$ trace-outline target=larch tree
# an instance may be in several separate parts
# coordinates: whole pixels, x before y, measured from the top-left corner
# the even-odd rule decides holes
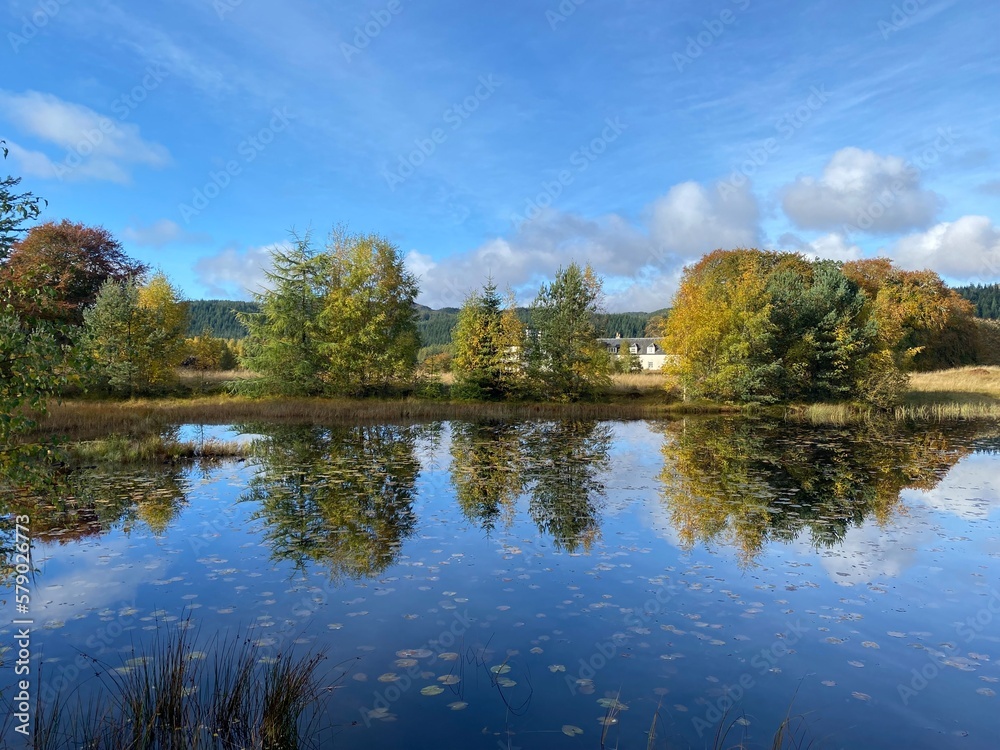
[[[256,392],[294,396],[317,395],[323,393],[325,366],[320,347],[327,339],[320,322],[327,285],[327,257],[312,249],[310,234],[296,238],[290,249],[273,248],[271,252],[271,268],[265,272],[267,289],[253,294],[260,311],[255,313],[237,313],[237,318],[249,329],[241,359],[242,366],[260,375],[260,379],[244,381],[239,385]]]
[[[518,318],[512,300],[505,308],[495,285],[490,280],[482,290],[469,296],[461,308],[453,335],[455,350],[452,368],[456,376],[455,395],[466,398],[488,400],[502,400],[517,395],[523,380],[521,357],[524,345],[524,326]]]
[[[392,383],[408,379],[415,370],[420,341],[413,307],[418,290],[415,276],[407,270],[399,249],[385,238],[373,234],[351,235],[336,229],[331,235],[326,252],[328,280],[320,321],[325,337],[320,347],[326,369],[325,378],[329,390],[335,393],[362,396],[383,390]]]
[[[84,328],[83,345],[92,363],[93,375],[99,384],[116,392],[131,395],[166,385],[174,378],[175,369],[183,357],[184,334],[187,328],[187,311],[179,293],[162,273],[157,273],[145,284],[135,277],[121,282],[108,279],[101,288],[94,304],[84,311]]]
[[[530,310],[531,329],[526,338],[529,374],[538,389],[548,398],[571,401],[592,398],[609,385],[612,362],[606,348],[598,342],[594,322],[602,297],[602,282],[589,265],[584,268],[573,262],[565,269],[560,269],[551,284],[543,284]]]

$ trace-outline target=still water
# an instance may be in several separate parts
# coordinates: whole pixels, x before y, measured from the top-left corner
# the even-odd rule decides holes
[[[197,647],[210,651],[223,638],[249,636],[267,653],[327,651],[321,746],[344,748],[646,748],[652,729],[655,747],[768,746],[785,716],[813,747],[996,748],[1000,740],[1000,428],[988,426],[806,428],[752,420],[690,419],[674,422],[567,422],[314,428],[237,425],[220,433],[253,441],[251,460],[127,470],[82,470],[59,495],[11,504],[2,534],[9,558],[13,513],[30,513],[35,546],[33,659],[41,667],[40,696],[85,695],[96,686],[94,659],[106,668],[120,667],[159,630],[186,628]],[[4,561],[1,599],[12,600],[11,564]],[[9,654],[0,675],[6,697],[14,681]],[[10,646],[15,632],[5,616],[0,644]],[[724,742],[716,739],[719,726],[732,727]]]

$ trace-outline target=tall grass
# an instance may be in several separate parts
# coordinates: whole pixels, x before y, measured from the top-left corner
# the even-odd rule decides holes
[[[89,702],[71,705],[69,696],[58,696],[50,705],[37,701],[34,750],[59,750],[82,747],[91,750],[219,750],[237,747],[258,750],[288,750],[320,746],[317,738],[323,733],[318,724],[324,697],[332,686],[323,686],[317,671],[327,656],[321,652],[297,659],[283,653],[270,657],[250,638],[219,643],[210,658],[194,649],[186,629],[158,639],[119,668],[94,661],[100,686]]]

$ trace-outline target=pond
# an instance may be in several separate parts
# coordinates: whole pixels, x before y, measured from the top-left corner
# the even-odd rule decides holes
[[[231,426],[222,436],[250,435],[252,459],[114,471],[92,468],[76,472],[59,494],[13,501],[4,520],[3,600],[13,601],[13,517],[30,514],[36,572],[31,583],[32,650],[40,697],[82,699],[103,683],[96,671],[123,668],[157,634],[182,629],[202,653],[230,638],[249,638],[264,654],[326,652],[323,677],[330,689],[314,731],[319,746],[345,748],[525,748],[768,747],[786,715],[800,739],[817,747],[994,748],[1000,741],[1000,434],[995,425],[806,427],[747,419],[693,418],[677,421],[394,425],[345,427]],[[6,700],[15,684],[8,651],[0,680]],[[14,646],[16,627],[4,618],[0,646]],[[219,434],[187,426],[183,435]],[[18,746],[8,725],[4,740]]]

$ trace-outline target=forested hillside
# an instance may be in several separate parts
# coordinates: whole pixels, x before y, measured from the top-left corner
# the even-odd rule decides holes
[[[977,317],[988,319],[1000,319],[1000,284],[993,284],[989,285],[973,285],[954,288],[958,293],[976,306],[976,313]]]
[[[236,312],[255,312],[259,309],[256,303],[245,301],[217,300],[195,300],[188,303],[190,316],[189,335],[193,336],[200,335],[206,327],[210,327],[215,337],[227,339],[237,339],[246,337],[248,330],[236,319]]]
[[[256,303],[244,301],[212,300],[196,300],[190,302],[190,320],[189,335],[199,335],[207,325],[216,337],[230,339],[244,338],[248,332],[237,319],[234,312],[257,312]],[[453,329],[458,319],[458,309],[450,307],[435,310],[422,305],[416,305],[417,324],[422,346],[447,345],[451,343]],[[614,337],[617,332],[626,339],[645,336],[647,322],[655,315],[663,314],[665,309],[651,313],[640,312],[606,313],[597,316],[596,327],[601,337]],[[529,308],[517,308],[517,315],[525,324],[529,322]]]

